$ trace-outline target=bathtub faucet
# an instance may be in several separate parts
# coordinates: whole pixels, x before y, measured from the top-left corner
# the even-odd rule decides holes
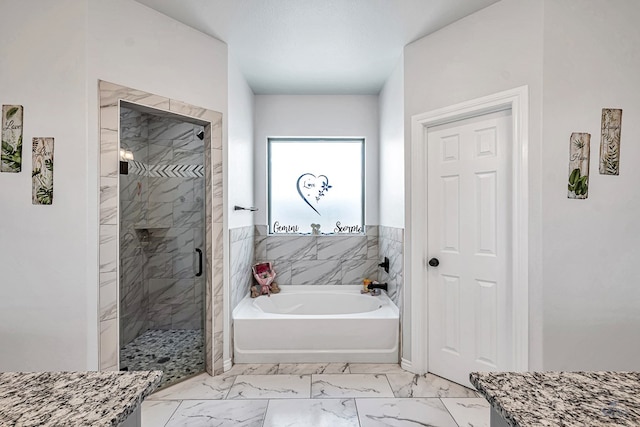
[[[388,291],[388,284],[386,283],[371,283],[366,287],[370,290],[375,289],[382,289],[386,291]]]

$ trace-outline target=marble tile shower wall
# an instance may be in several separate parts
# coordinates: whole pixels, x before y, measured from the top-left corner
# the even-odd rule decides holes
[[[255,256],[256,262],[272,261],[277,274],[276,282],[281,285],[350,285],[361,284],[364,278],[378,281],[379,273],[378,226],[365,226],[366,235],[358,236],[281,236],[267,235],[267,225],[256,225]]]
[[[197,262],[195,248],[204,249],[205,203],[204,178],[200,176],[158,176],[151,174],[148,179],[148,197],[147,224],[152,231],[146,251],[148,257],[145,271],[149,289],[148,329],[201,329],[203,324],[204,276],[195,277]],[[204,142],[195,136],[203,127],[163,117],[151,116],[148,121],[148,134],[149,146],[148,163],[150,167],[159,166],[204,165]]]
[[[128,175],[120,175],[121,219],[120,223],[121,335],[121,345],[126,344],[148,329],[201,329],[203,321],[203,302],[204,276],[197,279],[194,275],[195,247],[204,250],[204,178],[195,176],[167,177],[136,170]],[[121,107],[121,148],[132,151],[136,162],[150,166],[203,165],[203,142],[194,136],[202,127],[191,124],[141,113]],[[142,229],[147,229],[151,233],[148,237],[143,234]]]
[[[148,177],[130,174],[120,176],[120,266],[119,271],[120,293],[120,346],[125,345],[134,339],[147,329],[148,298],[149,291],[148,284],[145,278],[145,267],[147,258],[135,229],[136,225],[143,223],[147,211],[148,189]],[[120,118],[120,142],[121,148],[132,152],[137,161],[146,162],[148,154],[148,115],[122,107]]]

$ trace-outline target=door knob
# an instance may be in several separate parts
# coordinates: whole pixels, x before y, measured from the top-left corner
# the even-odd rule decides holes
[[[436,258],[431,258],[428,262],[428,264],[432,267],[437,267],[439,264],[439,260]]]

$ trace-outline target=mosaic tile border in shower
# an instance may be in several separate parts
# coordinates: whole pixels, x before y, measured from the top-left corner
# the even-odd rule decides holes
[[[223,346],[223,300],[222,296],[224,259],[222,238],[223,234],[223,208],[222,179],[223,175],[222,152],[222,113],[192,106],[179,101],[99,80],[100,102],[100,183],[101,196],[99,239],[100,243],[99,252],[100,294],[98,303],[99,309],[99,370],[118,370],[119,337],[118,274],[119,265],[118,232],[118,215],[112,214],[119,211],[119,197],[105,197],[118,194],[119,164],[119,112],[121,100],[143,108],[158,110],[158,115],[166,116],[180,115],[196,123],[205,122],[205,165],[203,169],[206,189],[206,263],[208,273],[206,279],[205,363],[207,372],[212,375],[223,372],[222,350]]]
[[[129,160],[128,173],[134,175],[150,177],[169,177],[167,178],[177,177],[190,178],[188,177],[200,178],[205,176],[204,165],[150,165],[134,160]]]
[[[204,166],[200,165],[148,165],[148,177],[204,177]]]

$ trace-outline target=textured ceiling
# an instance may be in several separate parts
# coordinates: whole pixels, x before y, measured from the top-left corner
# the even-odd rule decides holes
[[[143,4],[202,32],[227,42],[230,53],[235,59],[255,94],[377,94],[398,62],[405,45],[491,4],[498,0],[136,0]]]

